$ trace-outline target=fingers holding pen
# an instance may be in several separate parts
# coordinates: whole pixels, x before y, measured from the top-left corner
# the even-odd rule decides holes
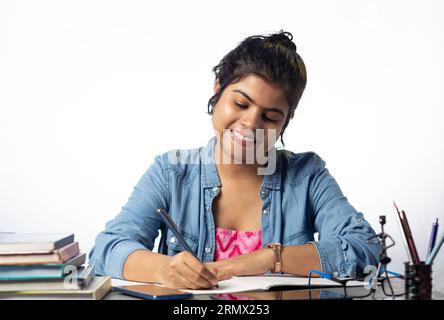
[[[190,276],[195,277],[196,281],[203,282],[206,284],[206,288],[210,288],[216,286],[218,282],[216,275],[212,273],[208,267],[203,263],[197,259],[192,255],[186,252],[185,254],[184,262],[194,274],[190,274]]]
[[[217,284],[217,279],[214,274],[213,275],[204,264],[198,260],[191,254],[187,252],[182,252],[172,257],[169,263],[165,266],[164,273],[164,284],[169,287],[174,288],[181,288],[198,289],[211,288]]]
[[[158,215],[168,228],[172,230],[176,237],[185,249],[186,250],[174,256],[166,265],[166,270],[163,270],[164,283],[168,283],[176,285],[180,284],[190,286],[190,282],[197,288],[209,288],[215,286],[217,283],[217,277],[193,254],[191,249],[183,238],[177,226],[168,213],[163,208],[159,208],[154,212]],[[175,273],[181,275],[176,277],[174,271]]]

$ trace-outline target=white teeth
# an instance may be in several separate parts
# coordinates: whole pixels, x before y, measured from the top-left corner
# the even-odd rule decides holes
[[[247,142],[252,142],[254,141],[254,137],[249,137],[245,136],[240,133],[236,131],[233,131],[233,134],[238,138],[242,140],[249,141]]]

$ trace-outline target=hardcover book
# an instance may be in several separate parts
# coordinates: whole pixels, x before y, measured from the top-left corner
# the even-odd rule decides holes
[[[26,254],[41,253],[49,253],[66,245],[74,241],[74,233],[67,234],[55,233],[18,233],[0,232],[0,255]]]

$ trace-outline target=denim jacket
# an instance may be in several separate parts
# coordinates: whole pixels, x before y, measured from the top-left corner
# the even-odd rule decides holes
[[[215,225],[212,212],[212,203],[220,191],[221,184],[213,157],[216,138],[214,136],[206,146],[198,149],[170,151],[156,157],[153,163],[139,180],[127,202],[116,217],[107,223],[105,229],[97,235],[94,246],[89,255],[89,262],[94,265],[96,274],[105,275],[123,279],[123,267],[126,259],[132,252],[142,249],[153,250],[155,240],[161,231],[158,252],[172,256],[184,250],[173,234],[164,224],[155,213],[156,208],[163,208],[167,211],[178,226],[183,237],[201,261],[208,262],[213,261],[216,243],[215,238]],[[285,246],[313,243],[317,250],[323,272],[339,277],[362,275],[366,265],[377,265],[379,258],[380,245],[366,243],[367,239],[376,233],[364,218],[362,213],[356,211],[348,202],[334,179],[326,168],[325,163],[317,154],[310,152],[295,154],[286,150],[277,150],[276,155],[276,166],[273,174],[265,175],[259,193],[262,200],[261,223],[263,248],[269,243],[278,242]],[[319,235],[316,242],[314,238],[315,233]]]

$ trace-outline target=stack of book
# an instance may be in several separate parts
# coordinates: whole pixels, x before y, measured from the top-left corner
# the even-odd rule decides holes
[[[111,277],[93,277],[92,266],[85,265],[86,254],[80,251],[79,244],[74,238],[74,234],[62,234],[54,233],[48,234],[14,233],[0,232],[0,299],[101,299],[111,290]]]

